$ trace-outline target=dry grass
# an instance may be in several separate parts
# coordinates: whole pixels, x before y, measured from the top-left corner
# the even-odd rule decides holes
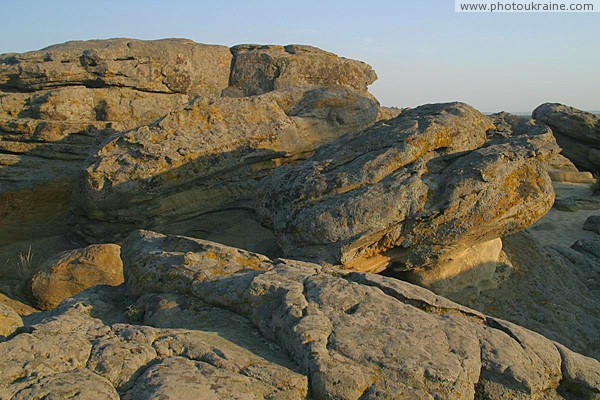
[[[32,276],[38,271],[37,259],[34,255],[33,251],[30,245],[25,251],[21,251],[17,256],[6,259],[0,269],[0,292],[12,298],[24,301],[28,298],[28,282]]]
[[[29,279],[33,274],[35,270],[34,268],[33,253],[30,245],[26,253],[19,253],[17,261],[17,265],[16,272],[20,279],[25,280]]]

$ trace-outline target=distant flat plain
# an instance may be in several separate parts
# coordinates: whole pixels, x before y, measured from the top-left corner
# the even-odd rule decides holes
[[[521,112],[507,111],[511,114],[522,116],[529,116],[531,115],[531,111],[519,111]],[[583,110],[593,114],[600,115],[600,110],[593,110],[589,111],[587,110]],[[484,112],[485,115],[488,115],[498,113],[496,112]]]

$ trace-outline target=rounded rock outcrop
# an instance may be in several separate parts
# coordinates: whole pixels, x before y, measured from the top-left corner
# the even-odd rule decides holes
[[[550,131],[543,126],[532,125],[524,132],[506,137],[496,135],[494,125],[490,119],[463,102],[426,105],[402,112],[397,118],[381,122],[360,133],[346,136],[330,144],[322,146],[313,156],[298,165],[281,168],[262,181],[257,200],[257,208],[265,223],[273,227],[286,256],[377,272],[394,265],[401,270],[434,265],[449,254],[526,228],[544,215],[554,203],[554,192],[544,163],[559,151]]]
[[[98,285],[119,286],[123,281],[123,266],[120,256],[120,246],[113,244],[100,244],[61,253],[53,259],[49,260],[41,270],[32,277],[30,282],[32,295],[38,309],[47,310],[53,309],[64,300],[88,288]]]
[[[532,113],[532,117],[539,123],[548,125],[552,130],[558,143],[562,149],[562,154],[568,158],[580,169],[600,173],[600,117],[591,113],[558,103],[544,103],[536,108]]]

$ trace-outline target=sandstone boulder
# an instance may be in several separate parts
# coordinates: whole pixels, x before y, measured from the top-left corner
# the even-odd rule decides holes
[[[107,40],[71,42],[28,53],[0,55],[0,242],[5,243],[66,234],[69,230],[67,216],[75,180],[89,154],[115,132],[150,123],[197,94],[219,95],[228,85],[231,57],[228,47],[203,45],[187,40],[174,39],[154,41],[141,41],[130,39],[111,39]]]
[[[445,256],[443,261],[439,262],[435,268],[420,268],[406,272],[396,273],[393,268],[386,272],[391,275],[429,289],[437,294],[448,297],[456,293],[473,288],[480,290],[488,290],[498,286],[504,276],[503,271],[510,270],[510,262],[502,249],[502,240],[498,238],[451,253]]]
[[[579,171],[571,161],[560,154],[558,154],[549,161],[549,167],[548,172],[553,182],[582,183],[593,184],[596,180],[593,175],[593,174],[587,171]]]
[[[592,210],[590,211],[600,210],[600,200],[595,198],[584,197],[574,196],[569,196],[567,197],[557,198],[555,202],[554,207],[560,210],[565,211],[569,211],[574,212],[582,210]]]
[[[531,115],[539,123],[547,124],[552,130],[558,143],[562,149],[562,154],[569,158],[579,169],[595,172],[600,172],[600,117],[591,113],[585,112],[572,107],[556,103],[545,103],[536,108]]]
[[[231,86],[240,90],[246,96],[262,94],[273,90],[297,87],[305,87],[318,86],[322,87],[335,86],[341,86],[362,94],[367,94],[367,87],[378,78],[370,65],[359,61],[347,59],[311,46],[301,45],[276,46],[270,45],[238,45],[231,48],[234,57],[234,61],[231,72]]]
[[[402,109],[395,107],[390,107],[380,106],[377,118],[377,121],[392,119],[398,117],[402,112],[406,110],[407,109]]]
[[[21,318],[14,309],[3,303],[0,303],[0,339],[1,339],[10,335],[19,327],[23,326],[23,322]]]
[[[349,132],[363,129],[377,120],[378,104],[366,89],[377,77],[369,65],[308,46],[269,46],[243,45],[232,48],[201,44],[182,39],[144,41],[129,38],[70,42],[27,53],[0,55],[0,241],[6,245],[28,240],[63,236],[72,234],[71,217],[78,233],[88,242],[115,242],[135,228],[147,227],[211,238],[275,254],[279,251],[273,235],[256,222],[251,204],[257,180],[275,166],[305,157],[320,145]],[[107,176],[83,179],[84,200],[74,190],[77,178],[87,165],[83,162],[107,142],[95,159],[106,157],[101,166],[93,164],[86,171]],[[132,173],[132,179],[126,183],[123,178],[132,166],[122,162],[145,162],[148,156],[155,159],[143,174]],[[115,188],[115,195],[108,195],[106,188],[86,187],[103,179]],[[188,177],[205,164],[216,164],[193,181]],[[133,206],[107,211],[116,198]],[[139,185],[154,187],[152,205],[146,201],[148,192]],[[164,118],[166,114],[200,95],[193,102]],[[138,209],[149,206],[147,222]],[[145,127],[128,134],[120,133],[140,126]],[[72,216],[68,214],[75,196],[76,202]],[[241,226],[252,234],[240,235]],[[137,154],[139,145],[147,148]]]
[[[26,316],[39,311],[29,305],[17,300],[11,298],[0,292],[0,305],[6,306],[13,309],[19,316]]]
[[[434,265],[450,254],[522,229],[530,225],[546,213],[554,201],[554,194],[544,162],[559,151],[549,130],[544,126],[532,125],[521,133],[505,137],[496,134],[492,121],[468,105],[460,103],[426,105],[405,111],[397,118],[381,122],[359,134],[349,135],[321,148],[310,158],[298,165],[281,168],[261,182],[257,203],[258,212],[275,231],[286,256],[343,266],[347,268],[379,271],[393,264],[397,269],[408,269]]]
[[[583,226],[583,229],[598,233],[600,234],[600,215],[592,215],[587,218]]]
[[[587,257],[591,257],[599,266],[598,262],[600,262],[600,238],[596,237],[589,239],[581,239],[576,241],[570,248],[574,250],[586,255]]]
[[[65,86],[82,85],[94,88],[110,86],[135,88],[142,91],[164,93],[189,93],[195,95],[201,93],[209,93],[220,94],[221,90],[228,86],[231,53],[227,47],[201,44],[186,39],[169,39],[146,41],[131,39],[109,39],[107,40],[76,41],[50,46],[42,50],[19,54],[5,54],[0,57],[0,87],[19,90],[37,90]]]
[[[32,93],[0,93],[0,104],[5,105],[4,99],[21,97],[19,105],[0,107],[0,223],[0,240],[5,243],[59,235],[69,231],[67,215],[76,178],[80,172],[86,158],[103,141],[118,130],[130,128],[151,122],[188,99],[188,95],[147,93],[125,88],[89,89],[81,87],[65,87],[57,89],[37,91]]]
[[[81,235],[89,241],[118,241],[135,228],[146,227],[166,232],[185,233],[194,236],[217,238],[228,243],[249,248],[266,250],[261,242],[274,242],[273,236],[254,220],[253,201],[258,181],[278,165],[292,162],[309,154],[320,145],[347,133],[362,129],[372,124],[377,115],[378,104],[369,98],[339,87],[309,89],[299,88],[272,91],[259,96],[247,97],[196,98],[186,105],[171,112],[156,123],[119,134],[94,155],[82,179],[75,210],[75,222]],[[244,230],[246,238],[239,235],[222,235],[223,225],[233,225],[229,231]],[[255,243],[239,243],[252,237]]]
[[[273,254],[280,252],[272,233],[257,223],[251,204],[257,180],[275,166],[306,157],[317,147],[346,133],[369,126],[377,117],[378,103],[367,91],[367,86],[377,78],[369,65],[307,46],[236,46],[233,50],[223,46],[206,45],[183,39],[144,41],[129,38],[70,42],[27,53],[0,55],[0,257],[11,260],[18,257],[17,249],[50,239],[67,243],[73,239],[73,230],[82,237],[74,237],[77,244],[117,241],[134,228],[146,227],[210,238]],[[144,162],[148,151],[156,152],[155,159],[165,158],[153,167],[152,175],[170,183],[154,189],[155,201],[141,201],[149,207],[147,222],[136,204],[112,212],[105,210],[117,195],[126,194],[120,201],[128,201],[142,194],[138,181],[125,182],[115,174],[128,174],[130,166],[116,165],[107,148],[100,152],[108,158],[100,168],[117,187],[112,198],[104,189],[88,198],[98,204],[86,204],[75,189],[81,171],[90,165],[84,161],[116,135],[141,126],[154,131],[152,124],[199,94],[199,99],[166,119],[158,130],[171,138],[151,134],[148,140],[164,140],[165,149],[157,151],[157,142],[149,143],[140,137],[120,150],[127,162]],[[188,176],[205,163],[221,165],[216,169],[224,178],[208,174],[191,181]],[[270,92],[266,97],[239,99],[234,97]],[[124,153],[137,153],[135,146],[155,146],[131,157]],[[180,117],[185,139],[170,131],[179,131]],[[221,153],[217,145],[222,138],[225,144]],[[53,253],[74,247],[67,244]],[[231,162],[239,155],[245,157],[240,162]],[[193,158],[201,152],[201,161]],[[195,126],[196,111],[200,120]],[[279,72],[269,75],[273,67]],[[126,193],[129,185],[134,194]],[[74,213],[70,214],[75,196]],[[232,144],[239,138],[239,146]]]
[[[41,271],[34,275],[31,280],[31,289],[35,304],[40,309],[47,310],[55,308],[60,302],[90,287],[98,285],[104,285],[119,286],[123,281],[123,266],[120,256],[120,246],[113,244],[104,244],[100,245],[93,245],[75,250],[61,253],[55,258],[48,261]]]
[[[575,165],[568,158],[561,154],[555,154],[546,161],[548,173],[553,182],[584,183],[593,183],[595,180],[593,175],[587,171],[579,171]],[[494,133],[504,137],[508,137],[521,134],[532,128],[537,122],[527,117],[514,115],[506,112],[489,115],[496,127]]]

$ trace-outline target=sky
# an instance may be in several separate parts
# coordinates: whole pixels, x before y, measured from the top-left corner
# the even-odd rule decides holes
[[[0,53],[36,50],[52,44],[72,40],[123,37],[146,39],[173,37],[187,38],[203,43],[230,45],[245,43],[276,44],[310,44],[345,57],[362,60],[372,65],[380,78],[369,88],[384,106],[413,107],[421,104],[461,100],[485,112],[507,111],[528,113],[543,102],[559,102],[586,110],[600,110],[600,13],[454,13],[454,0],[337,0],[271,1],[211,0],[119,0],[0,0]]]

